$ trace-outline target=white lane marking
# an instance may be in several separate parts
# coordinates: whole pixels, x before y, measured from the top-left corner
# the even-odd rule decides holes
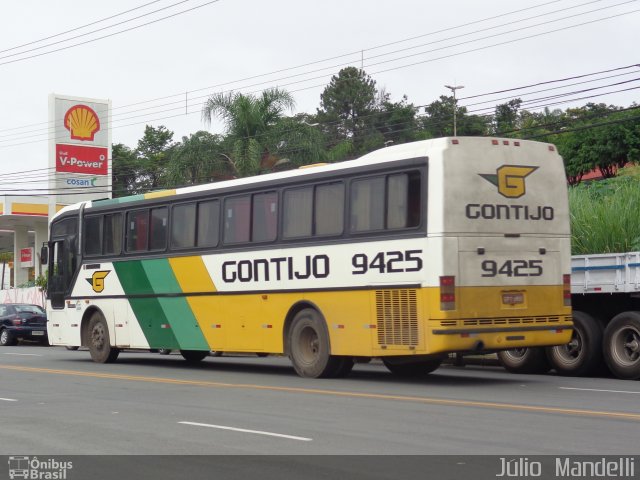
[[[0,397],[0,401],[15,402],[19,401],[17,399],[1,398]]]
[[[596,389],[583,388],[563,387],[559,387],[560,389],[567,390],[589,391],[597,392],[614,393],[638,394],[640,394],[640,391],[630,391],[618,390]]]
[[[18,353],[12,353],[6,352],[3,354],[7,355],[11,355],[26,356],[42,356],[44,355],[38,354]]]
[[[312,441],[311,438],[288,435],[270,432],[245,429],[219,425],[207,424],[194,422],[180,421],[179,424],[189,425],[228,430],[245,433],[249,433],[261,435],[271,436],[295,440],[304,441]]]

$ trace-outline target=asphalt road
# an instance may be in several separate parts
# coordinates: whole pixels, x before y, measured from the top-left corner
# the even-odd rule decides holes
[[[0,348],[0,455],[140,454],[173,455],[230,454],[355,454],[378,455],[399,454],[500,455],[637,454],[640,425],[640,383],[609,378],[577,378],[511,375],[494,366],[443,367],[424,379],[416,380],[397,379],[378,363],[358,364],[347,379],[310,380],[297,377],[287,359],[278,357],[259,358],[244,356],[210,357],[197,366],[190,368],[178,353],[166,356],[144,352],[122,353],[116,364],[93,364],[87,351],[68,351],[62,348],[20,345]]]

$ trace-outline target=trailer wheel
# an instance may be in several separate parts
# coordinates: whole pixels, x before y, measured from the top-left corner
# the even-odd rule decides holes
[[[347,369],[343,362],[344,357],[331,356],[330,351],[329,337],[324,320],[318,312],[311,308],[306,308],[297,313],[293,320],[289,335],[289,356],[295,370],[301,377],[316,378],[322,378],[333,377]]]
[[[551,368],[546,356],[543,348],[518,348],[509,350],[499,351],[497,354],[499,360],[504,368],[511,373],[528,374],[538,374],[547,373]]]
[[[101,363],[111,363],[115,361],[119,354],[119,349],[111,346],[108,328],[106,321],[100,312],[95,312],[90,319],[88,331],[88,345],[91,357],[94,362]]]
[[[443,357],[439,356],[431,358],[411,358],[410,360],[405,357],[382,357],[382,362],[389,371],[395,375],[403,377],[416,377],[425,376],[439,368],[443,361]]]
[[[603,333],[601,323],[590,315],[580,311],[573,311],[573,318],[574,327],[571,340],[568,344],[559,346],[549,347],[546,350],[549,361],[558,374],[568,376],[587,376],[595,372],[602,362],[602,341]]]
[[[640,312],[631,311],[621,313],[614,317],[606,328],[604,335],[604,358],[607,365],[613,374],[622,379],[636,379],[640,378]]]

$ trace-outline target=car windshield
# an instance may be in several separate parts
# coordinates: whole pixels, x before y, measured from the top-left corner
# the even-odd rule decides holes
[[[18,313],[42,314],[44,314],[44,310],[40,307],[36,305],[15,305],[15,308]]]

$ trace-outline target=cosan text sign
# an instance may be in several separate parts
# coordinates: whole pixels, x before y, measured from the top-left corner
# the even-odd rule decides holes
[[[56,172],[63,172],[100,175],[107,175],[108,171],[108,148],[58,144],[56,147]]]

